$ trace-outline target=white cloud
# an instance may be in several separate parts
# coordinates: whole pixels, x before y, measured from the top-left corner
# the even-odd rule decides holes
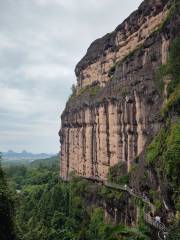
[[[1,98],[0,105],[0,110],[5,111],[11,111],[15,113],[24,113],[29,106],[29,103],[24,95],[21,91],[17,89],[13,89],[6,87],[1,87],[0,90],[0,100]]]
[[[14,43],[16,42],[14,42],[7,36],[1,33],[0,34],[0,49],[12,49],[17,47],[18,46]]]
[[[0,19],[0,113],[1,120],[0,127],[0,142],[1,150],[13,149],[19,151],[23,149],[39,152],[47,151],[57,152],[59,149],[59,141],[57,133],[60,127],[60,115],[64,107],[69,94],[71,93],[70,87],[75,81],[74,69],[77,62],[85,53],[90,43],[97,38],[112,30],[140,4],[141,0],[86,0],[19,0],[15,1],[7,0],[1,0]]]
[[[35,65],[23,66],[23,69],[18,70],[21,71],[26,79],[30,79],[43,82],[47,80],[48,81],[52,81],[53,79],[57,79],[58,77],[62,79],[65,77],[73,77],[72,72],[72,70],[65,66],[60,65],[56,64],[38,64],[40,65]]]

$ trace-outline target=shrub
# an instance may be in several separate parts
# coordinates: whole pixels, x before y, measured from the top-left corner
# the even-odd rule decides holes
[[[108,77],[112,77],[114,75],[116,68],[116,64],[114,64],[110,69],[108,73]]]
[[[164,87],[164,80],[165,76],[169,75],[170,73],[169,65],[167,64],[165,65],[161,65],[158,69],[155,77],[155,81],[158,89],[161,94],[163,93]]]
[[[90,88],[90,95],[92,96],[96,96],[98,93],[100,89],[100,86],[94,86]]]
[[[172,75],[173,79],[170,84],[169,83],[168,90],[169,94],[171,94],[176,88],[180,83],[180,38],[176,38],[172,45],[170,49],[169,59],[168,62],[169,66],[169,70]]]
[[[151,144],[148,146],[145,158],[148,165],[150,166],[154,166],[156,161],[158,158],[160,153],[159,152],[161,146],[160,139],[160,135],[162,134],[159,134],[159,135],[155,137]]]
[[[180,109],[180,85],[178,85],[174,92],[170,95],[167,101],[162,110],[162,114],[163,116],[167,116],[169,112],[170,113],[178,113],[179,115]]]
[[[180,116],[173,121],[173,122],[168,119],[166,123],[166,128],[162,128],[160,132],[154,139],[147,149],[146,156],[146,161],[148,165],[157,170],[159,169],[163,174],[168,181],[169,185],[169,189],[172,193],[171,198],[174,204],[175,209],[179,212],[179,206],[178,201],[179,203],[180,181],[180,177],[179,179],[180,171]],[[155,196],[155,193],[151,192],[153,196],[152,196],[154,201],[155,201],[157,206],[155,207],[161,207],[158,201],[157,202],[158,198],[159,197]]]

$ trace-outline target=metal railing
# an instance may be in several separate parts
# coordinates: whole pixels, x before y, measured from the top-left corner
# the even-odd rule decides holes
[[[148,199],[144,199],[140,194],[133,189],[129,187],[126,185],[121,185],[104,180],[97,177],[91,176],[88,177],[84,176],[81,178],[86,179],[95,182],[101,183],[103,185],[107,187],[112,189],[125,191],[129,193],[131,195],[142,200],[144,203],[148,204],[151,210],[151,212],[155,212],[155,207]],[[163,223],[159,222],[158,223],[154,217],[151,217],[150,212],[146,213],[145,211],[144,213],[144,221],[154,227],[159,230],[158,235],[158,239],[161,240],[166,240],[168,236],[168,232],[167,229]]]
[[[163,223],[159,222],[156,221],[155,218],[151,217],[150,214],[151,213],[144,213],[144,220],[151,225],[160,230],[164,230],[165,232],[166,228],[165,225]]]

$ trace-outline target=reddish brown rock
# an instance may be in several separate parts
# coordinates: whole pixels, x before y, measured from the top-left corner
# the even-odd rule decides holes
[[[146,145],[149,141],[157,132],[159,128],[161,119],[159,114],[161,106],[163,102],[161,94],[159,93],[155,76],[159,65],[166,63],[170,44],[180,31],[180,21],[178,15],[167,19],[171,2],[167,0],[145,0],[137,10],[111,33],[98,40],[91,44],[85,56],[78,64],[76,68],[77,84],[77,92],[70,98],[62,115],[62,126],[60,131],[61,143],[61,177],[67,179],[69,173],[74,171],[77,175],[92,176],[96,176],[103,179],[107,177],[109,167],[121,161],[126,163],[129,172],[135,158],[142,153]]]

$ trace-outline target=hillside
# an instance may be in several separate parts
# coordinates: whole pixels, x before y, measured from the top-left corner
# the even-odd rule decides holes
[[[54,154],[50,154],[42,153],[36,154],[29,152],[25,151],[25,150],[21,152],[15,152],[11,150],[10,150],[6,152],[2,152],[2,158],[6,160],[28,160],[39,159],[43,159],[51,157]]]
[[[138,228],[134,227],[132,228],[119,224],[115,226],[113,223],[106,223],[104,220],[104,216],[103,207],[100,202],[100,199],[111,196],[122,197],[118,192],[105,190],[95,184],[91,183],[86,180],[82,180],[74,177],[71,182],[67,183],[59,179],[59,164],[54,164],[48,165],[43,161],[39,166],[38,164],[25,166],[21,165],[17,166],[9,166],[4,169],[7,177],[15,205],[16,213],[16,219],[15,217],[17,239],[28,240],[70,240],[74,239],[85,240],[90,240],[131,239],[139,239],[137,240],[149,239],[147,235],[149,231],[143,223],[140,224]],[[2,240],[6,240],[9,238],[3,237]],[[90,205],[94,202],[97,204]],[[10,229],[8,225],[6,229]]]

